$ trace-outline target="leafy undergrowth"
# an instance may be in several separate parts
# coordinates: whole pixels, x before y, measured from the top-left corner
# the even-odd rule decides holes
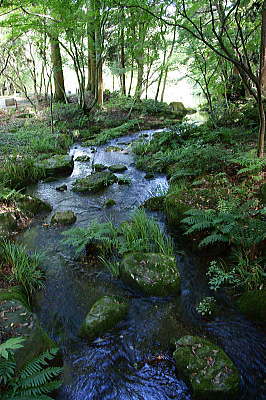
[[[265,202],[266,159],[257,159],[255,146],[257,129],[236,126],[212,128],[207,124],[200,126],[185,124],[178,125],[167,131],[155,134],[150,141],[140,141],[133,146],[137,167],[150,172],[166,172],[171,183],[168,192],[164,198],[163,207],[170,223],[175,227],[180,227],[188,238],[188,243],[197,244],[204,254],[214,248],[219,250],[228,249],[225,253],[230,256],[222,261],[216,256],[213,260],[218,268],[210,270],[212,286],[214,282],[220,282],[216,289],[225,286],[233,287],[236,291],[243,290],[262,289],[265,284],[265,247],[266,237]]]

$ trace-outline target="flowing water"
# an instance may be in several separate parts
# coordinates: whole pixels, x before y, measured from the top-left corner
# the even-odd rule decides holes
[[[44,220],[40,219],[18,238],[30,249],[46,250],[46,288],[38,300],[38,315],[41,323],[61,348],[64,356],[64,383],[58,394],[57,400],[166,400],[170,399],[185,400],[191,399],[191,395],[187,387],[177,374],[172,357],[171,339],[181,337],[187,334],[208,333],[223,347],[238,367],[242,375],[242,390],[241,399],[264,399],[263,389],[260,385],[265,366],[262,359],[266,348],[263,335],[251,324],[229,307],[226,316],[211,323],[203,323],[196,315],[194,307],[198,299],[208,293],[208,287],[196,260],[190,257],[176,257],[182,279],[181,297],[166,299],[145,297],[122,284],[120,280],[112,277],[106,269],[80,263],[75,261],[74,250],[61,243],[62,232],[68,228],[48,225],[52,214],[57,211],[72,210],[77,214],[77,221],[74,226],[87,226],[92,220],[105,221],[110,220],[119,223],[129,218],[132,211],[159,188],[167,188],[167,181],[165,175],[158,175],[152,180],[144,179],[145,173],[135,168],[133,157],[128,146],[141,135],[150,137],[154,131],[147,131],[114,140],[107,144],[121,147],[122,152],[105,152],[106,145],[97,148],[95,153],[79,144],[75,144],[69,152],[75,158],[81,155],[90,155],[91,163],[76,162],[71,176],[48,183],[43,182],[30,188],[29,192],[53,205],[53,212]],[[121,322],[110,332],[90,343],[80,338],[78,332],[86,314],[94,303],[101,295],[124,295],[130,304],[127,318]],[[133,183],[129,186],[115,184],[99,194],[85,195],[71,191],[71,187],[76,179],[90,174],[92,162],[106,165],[125,164],[129,169],[122,174],[130,177]],[[104,202],[111,198],[116,201],[116,205],[110,208],[104,208]],[[55,187],[65,184],[69,187],[66,192],[58,192]],[[162,217],[154,215],[160,222],[164,226]]]

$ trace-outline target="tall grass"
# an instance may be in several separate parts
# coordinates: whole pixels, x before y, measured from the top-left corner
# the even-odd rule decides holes
[[[27,252],[24,246],[7,241],[3,241],[0,245],[1,266],[8,266],[11,270],[11,275],[7,278],[12,281],[17,283],[22,286],[28,296],[31,296],[33,292],[43,286],[44,276],[44,272],[40,269],[40,265],[43,259],[43,254],[36,252],[30,255]]]
[[[3,164],[0,170],[0,178],[1,182],[4,186],[9,187],[13,189],[20,189],[29,184],[38,181],[43,175],[42,169],[38,168],[34,165],[34,159],[28,156],[23,158],[13,155],[6,160]]]
[[[137,210],[134,214],[130,222],[125,223],[120,225],[120,229],[122,236],[121,246],[119,250],[120,253],[141,252],[150,252],[159,253],[170,256],[173,256],[174,250],[173,240],[165,235],[160,228],[157,222],[152,218],[148,217],[144,210]]]

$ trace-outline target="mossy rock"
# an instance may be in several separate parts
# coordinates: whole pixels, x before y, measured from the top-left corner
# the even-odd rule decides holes
[[[120,297],[116,296],[104,296],[95,302],[86,316],[85,320],[81,328],[80,332],[81,336],[84,336],[91,340],[101,335],[107,331],[111,329],[120,321],[126,316],[128,309],[128,305],[124,299]]]
[[[82,156],[78,156],[75,160],[75,161],[82,162],[89,162],[90,160],[90,156],[86,155],[80,155]]]
[[[37,198],[32,196],[28,196],[20,195],[18,199],[14,202],[19,209],[21,211],[27,215],[28,216],[33,216],[39,214],[37,213],[45,212],[49,212],[52,210],[52,206],[46,202],[43,201]]]
[[[114,164],[116,165],[112,165],[107,168],[112,172],[117,173],[125,172],[123,171],[127,170],[127,167],[125,165],[119,164]]]
[[[18,226],[18,220],[17,220],[15,212],[11,211],[9,212],[0,213],[0,237],[3,237],[8,236],[13,232],[17,230]]]
[[[120,185],[130,185],[132,182],[131,178],[124,176],[126,177],[118,177],[117,179],[117,183]]]
[[[265,323],[266,319],[266,290],[254,290],[252,291],[248,291],[240,296],[236,303],[240,311],[249,318],[259,322]]]
[[[176,350],[174,356],[178,372],[183,376],[192,389],[195,398],[205,400],[232,400],[236,398],[239,391],[240,378],[238,371],[233,363],[221,348],[213,344],[207,340],[196,336],[186,336],[176,341]]]
[[[116,205],[116,201],[112,199],[107,199],[104,204],[105,207],[109,207],[108,208],[113,206]]]
[[[57,187],[56,188],[57,191],[62,192],[67,191],[67,185],[65,184],[62,185]]]
[[[120,274],[121,277],[124,282],[150,296],[165,296],[178,294],[180,287],[180,277],[177,268],[175,258],[161,254],[153,253],[133,253],[124,257],[121,263]]]
[[[111,185],[117,181],[117,178],[113,173],[109,172],[96,172],[84,178],[78,179],[77,179],[74,184],[72,190],[76,192],[89,193],[96,193]]]
[[[35,163],[35,166],[41,168],[44,172],[45,176],[62,176],[69,175],[73,172],[74,164],[73,157],[72,157],[68,155],[54,155],[53,157],[39,161]]]
[[[100,172],[106,170],[108,167],[102,164],[94,164],[94,169],[96,172]]]
[[[116,146],[109,146],[105,148],[105,152],[120,152],[122,149],[120,147]]]
[[[57,212],[52,216],[51,220],[51,224],[72,225],[71,224],[75,223],[77,218],[73,211],[69,210],[66,211],[58,212]]]
[[[150,198],[146,200],[143,204],[143,207],[149,210],[154,211],[162,211],[164,210],[165,196],[157,196]]]

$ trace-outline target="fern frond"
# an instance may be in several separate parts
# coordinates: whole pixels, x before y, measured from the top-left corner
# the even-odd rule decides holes
[[[202,247],[210,245],[214,243],[221,242],[228,242],[228,239],[224,236],[221,234],[213,234],[211,235],[210,235],[205,238],[200,242],[199,246]]]
[[[201,221],[203,222],[200,222],[193,224],[194,225],[185,232],[188,235],[196,231],[201,231],[212,227],[212,223],[211,222],[207,222]]]
[[[60,367],[48,367],[44,369],[43,369],[35,374],[29,376],[23,380],[20,376],[18,385],[23,389],[37,388],[37,386],[39,390],[40,386],[45,384],[57,376],[62,372],[62,368]]]
[[[48,365],[48,361],[52,360],[57,353],[59,349],[58,350],[57,346],[46,351],[34,359],[28,362],[22,369],[20,373],[20,379],[24,380],[25,379],[39,372],[43,367]]]

